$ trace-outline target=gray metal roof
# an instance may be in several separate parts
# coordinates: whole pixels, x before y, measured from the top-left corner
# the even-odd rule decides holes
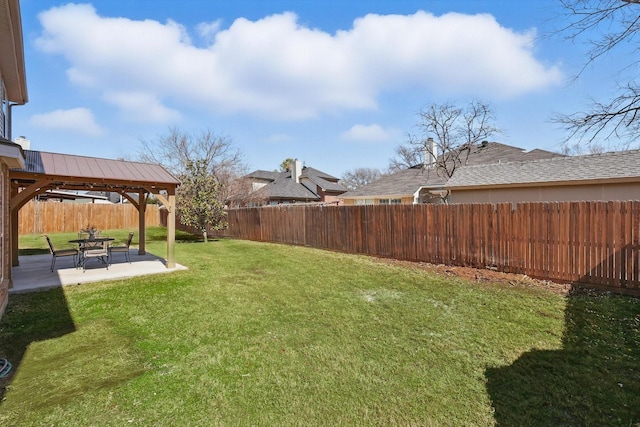
[[[560,157],[533,161],[511,162],[461,167],[448,182],[445,187],[451,189],[469,187],[512,185],[521,185],[541,183],[567,183],[583,181],[604,180],[640,180],[640,150],[621,152],[615,152],[568,157]]]
[[[349,191],[338,197],[343,198],[354,198],[400,196],[407,196],[412,195],[422,187],[433,188],[442,188],[448,179],[434,168],[423,168],[420,164],[411,168],[383,177],[376,181],[355,190]],[[560,154],[538,149],[528,151],[521,148],[495,142],[491,142],[484,145],[477,145],[471,152],[468,158],[468,165],[495,163],[499,161],[532,160],[545,158],[562,157]],[[464,168],[457,168],[454,177]]]
[[[25,156],[25,168],[11,170],[11,177],[27,180],[36,180],[41,176],[45,176],[62,181],[101,183],[130,184],[169,187],[177,187],[181,182],[172,175],[161,165],[81,156],[28,150],[24,150]]]

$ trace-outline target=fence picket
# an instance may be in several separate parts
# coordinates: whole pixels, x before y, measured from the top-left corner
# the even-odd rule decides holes
[[[19,235],[28,234],[41,234],[57,232],[76,232],[88,226],[94,226],[99,229],[134,229],[138,227],[138,210],[132,204],[104,204],[82,203],[65,203],[30,201],[21,208],[18,215],[18,231]],[[159,205],[147,205],[145,213],[145,222],[147,226],[158,226],[162,225]]]

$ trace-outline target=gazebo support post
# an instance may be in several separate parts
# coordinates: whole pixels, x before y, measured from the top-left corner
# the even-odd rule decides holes
[[[168,189],[166,197],[163,195],[158,193],[156,196],[167,210],[167,253],[166,264],[167,268],[175,268],[175,247],[176,213],[176,204],[175,189]]]
[[[139,218],[139,226],[138,224],[139,232],[139,246],[138,255],[146,255],[146,225],[145,221],[147,201],[147,194],[144,190],[140,190],[138,194],[139,198],[138,208]]]
[[[171,193],[168,196],[168,201],[169,207],[167,223],[167,268],[175,268],[175,241],[176,219],[176,207],[175,194]]]

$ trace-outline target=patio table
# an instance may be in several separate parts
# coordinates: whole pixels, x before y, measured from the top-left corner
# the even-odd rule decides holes
[[[96,249],[100,246],[104,244],[108,245],[110,242],[115,240],[115,238],[107,237],[95,237],[93,238],[85,238],[69,240],[69,243],[78,244],[79,246],[79,254],[80,258],[79,263],[80,265],[84,265],[84,252],[88,250]],[[108,264],[103,257],[98,257],[103,263]]]

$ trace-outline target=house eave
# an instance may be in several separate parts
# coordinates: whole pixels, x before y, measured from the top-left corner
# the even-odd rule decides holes
[[[22,27],[19,4],[19,0],[0,0],[4,7],[0,7],[0,21],[3,27],[8,28],[8,30],[0,40],[0,74],[5,82],[7,100],[19,104],[25,104],[28,100],[25,65]]]
[[[23,168],[25,165],[25,160],[24,153],[21,146],[4,139],[0,139],[0,160],[7,165],[10,169],[15,168]]]
[[[447,190],[453,191],[468,190],[477,190],[503,188],[541,187],[547,187],[588,185],[609,184],[634,183],[640,183],[640,176],[636,177],[603,178],[589,179],[555,181],[533,182],[509,183],[459,186],[443,186]]]

